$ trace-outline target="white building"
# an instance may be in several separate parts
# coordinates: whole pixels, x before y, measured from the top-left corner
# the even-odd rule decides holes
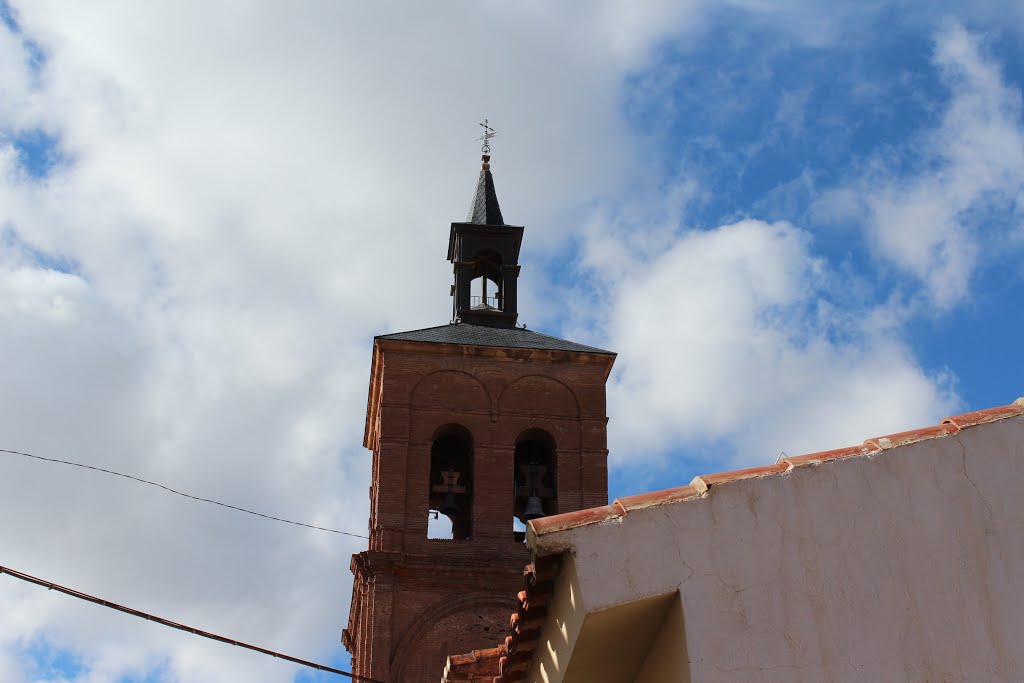
[[[449,658],[443,681],[525,681],[549,683],[645,683],[881,681],[1024,681],[1024,424],[1024,398],[1011,405],[947,418],[939,426],[869,439],[859,446],[780,460],[777,465],[695,478],[689,486],[619,499],[607,506],[531,521],[527,539],[534,561],[508,638],[494,649]]]

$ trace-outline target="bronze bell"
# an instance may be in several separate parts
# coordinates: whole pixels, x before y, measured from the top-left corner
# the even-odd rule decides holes
[[[459,512],[459,507],[456,502],[454,494],[449,490],[445,495],[443,502],[439,510],[440,513],[445,515],[451,517]]]
[[[523,518],[526,520],[531,520],[546,516],[543,508],[541,499],[535,495],[530,495],[523,513]]]

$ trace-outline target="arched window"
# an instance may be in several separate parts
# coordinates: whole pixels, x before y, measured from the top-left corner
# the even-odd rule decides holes
[[[473,259],[472,281],[470,287],[470,308],[477,309],[504,310],[502,276],[501,270],[502,266],[501,256],[492,250],[484,250],[476,255]]]
[[[557,496],[556,447],[554,439],[547,432],[537,429],[532,429],[525,432],[517,439],[514,458],[514,533],[516,540],[520,540],[523,532],[517,529],[516,521],[525,524],[528,520],[552,514],[557,510]]]
[[[472,530],[472,437],[466,429],[458,425],[447,425],[436,432],[431,449],[428,502],[429,513],[436,518],[442,514],[451,521],[451,539],[462,540],[470,538]],[[431,534],[430,528],[438,526],[428,524],[428,538]]]

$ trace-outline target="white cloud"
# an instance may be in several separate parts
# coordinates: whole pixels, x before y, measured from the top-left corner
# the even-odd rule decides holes
[[[740,464],[765,464],[784,450],[791,454],[858,443],[876,429],[886,433],[930,423],[957,403],[945,380],[923,372],[892,326],[871,320],[883,311],[869,309],[857,316],[831,307],[828,294],[836,276],[812,251],[810,235],[788,224],[748,220],[706,231],[685,231],[659,253],[629,261],[628,271],[608,285],[613,303],[606,322],[612,346],[620,355],[610,392],[612,460],[621,465],[638,460],[662,458],[668,450],[684,453],[702,443],[715,441]],[[631,252],[608,233],[596,232],[592,239],[601,245],[598,251]]]
[[[180,490],[281,516],[361,533],[366,527],[370,456],[361,445],[372,334],[447,321],[449,268],[444,259],[448,222],[464,218],[478,169],[475,122],[488,115],[499,130],[493,163],[506,218],[531,226],[528,250],[562,242],[572,226],[549,220],[552,214],[602,193],[630,173],[632,162],[615,98],[626,59],[595,29],[564,31],[568,18],[547,7],[395,5],[390,10],[326,2],[302,7],[112,2],[78,5],[14,2],[18,23],[46,54],[38,74],[28,68],[23,38],[0,26],[0,133],[43,127],[56,135],[70,162],[40,181],[26,177],[11,146],[0,147],[0,357],[4,368],[0,446],[93,464],[156,480]],[[312,659],[336,657],[349,599],[348,556],[366,543],[267,522],[91,472],[0,456],[0,514],[19,521],[0,532],[4,564],[182,622]],[[98,683],[156,667],[167,681],[289,681],[296,668],[167,630],[0,579],[0,666],[0,679],[21,679],[25,646],[35,638],[81,657],[85,671],[74,680]]]
[[[618,108],[622,74],[643,64],[659,40],[700,26],[697,3],[607,3],[594,11],[529,4],[420,5],[305,4],[302,8],[187,2],[62,3],[36,0],[15,4],[22,27],[47,53],[41,73],[30,75],[21,39],[0,27],[0,132],[42,127],[57,134],[72,162],[41,182],[25,178],[9,145],[0,150],[0,358],[4,369],[0,445],[126,471],[206,497],[359,533],[365,528],[370,456],[361,447],[371,335],[448,320],[447,223],[464,217],[476,174],[475,121],[487,115],[498,129],[494,168],[505,217],[528,226],[525,260],[586,230],[554,218],[645,179]],[[886,425],[894,413],[916,425],[951,401],[941,384],[921,371],[891,328],[872,324],[861,333],[826,309],[830,269],[815,258],[808,235],[792,225],[747,221],[701,233],[677,231],[700,188],[686,180],[650,192],[640,219],[625,210],[591,226],[583,246],[591,285],[610,293],[607,342],[620,353],[611,406],[614,456],[620,459],[705,437],[724,439],[758,463],[776,455],[763,450],[863,437],[860,424]],[[187,623],[316,660],[337,654],[349,596],[348,555],[364,543],[281,526],[154,492],[120,480],[0,455],[0,515],[19,522],[0,529],[3,563]],[[0,679],[23,679],[19,654],[33,637],[76,652],[88,670],[75,681],[114,681],[130,671],[159,668],[167,681],[289,681],[292,667],[19,586],[0,576]],[[527,309],[554,320],[541,273],[526,270]],[[71,263],[66,274],[47,265]]]
[[[865,224],[875,255],[921,281],[927,301],[946,310],[969,296],[971,281],[983,253],[999,253],[1009,246],[1018,246],[1024,197],[1024,126],[1021,93],[1003,81],[998,65],[984,55],[980,39],[957,24],[951,24],[936,37],[934,63],[952,96],[937,125],[909,141],[897,154],[874,159],[866,171],[821,201],[818,215],[851,217]],[[995,211],[1013,217],[1011,221],[985,225]],[[913,171],[903,171],[894,156],[913,165]]]

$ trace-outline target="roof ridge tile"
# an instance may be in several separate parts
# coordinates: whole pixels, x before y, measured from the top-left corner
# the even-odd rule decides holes
[[[820,464],[826,462],[857,456],[872,454],[879,452],[878,446],[870,447],[863,444],[845,447],[796,456],[781,456],[778,462],[784,462],[789,464],[791,469],[793,468]]]
[[[713,486],[742,480],[778,474],[789,471],[792,467],[787,463],[777,463],[768,465],[697,476],[692,480],[691,485],[699,489],[702,485],[704,492]]]
[[[1008,405],[968,412],[948,417],[942,420],[941,424],[952,424],[961,429],[1015,416],[1024,412],[1024,400],[1019,398],[1015,402]]]
[[[875,445],[879,450],[886,450],[900,446],[945,436],[959,432],[960,428],[956,424],[944,422],[939,425],[901,432],[870,438],[864,441],[865,446]]]
[[[602,522],[622,517],[627,513],[624,508],[613,505],[607,505],[543,517],[529,521],[528,525],[532,526],[536,535],[541,535],[569,529],[597,522]]]
[[[701,492],[691,485],[671,488],[661,491],[643,493],[617,498],[613,503],[625,514],[631,511],[661,505],[668,504],[700,496]]]

